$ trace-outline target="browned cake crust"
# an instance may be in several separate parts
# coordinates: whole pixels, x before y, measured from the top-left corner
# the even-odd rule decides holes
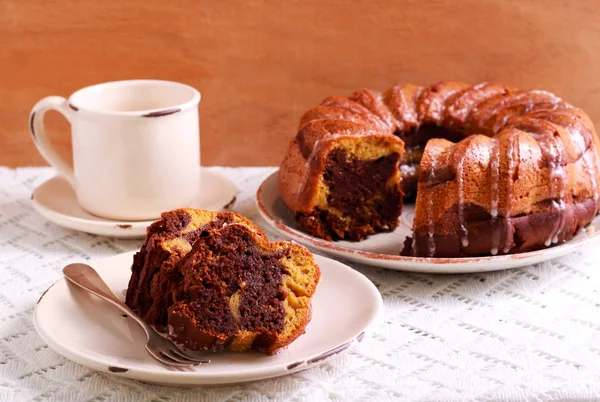
[[[355,193],[327,179],[328,167],[340,165],[335,152],[340,148],[346,150],[346,182],[362,181],[361,168],[399,153],[399,187],[404,194],[412,195],[417,189],[413,238],[407,240],[403,254],[418,256],[454,257],[522,252],[546,247],[569,239],[598,213],[598,141],[592,124],[585,113],[546,91],[517,89],[494,83],[468,84],[457,82],[441,82],[427,87],[401,83],[383,93],[364,89],[348,97],[330,97],[302,117],[298,134],[291,143],[279,172],[279,186],[283,200],[299,221],[300,227],[314,235],[325,238],[359,238],[382,229],[394,228],[394,224],[375,225],[372,218],[358,236],[326,236],[320,228],[333,226],[328,218],[335,200],[357,203]],[[363,211],[385,211],[388,217],[401,210],[401,200],[393,212],[391,198],[378,187],[365,198],[376,200],[368,208],[332,208],[337,221],[352,215],[352,222],[360,222]],[[371,152],[351,152],[358,147],[348,147],[345,141],[362,142]],[[302,222],[307,216],[312,218],[310,226]],[[403,146],[396,146],[392,139],[399,140]],[[383,176],[393,177],[388,171]]]
[[[248,220],[234,213],[217,213],[198,210],[186,209],[173,211],[163,214],[163,218],[149,228],[144,246],[134,257],[132,275],[127,292],[126,303],[139,312],[143,319],[178,343],[191,350],[222,351],[259,351],[271,354],[290,343],[302,334],[311,317],[310,301],[320,277],[320,271],[309,251],[297,244],[288,242],[269,243],[263,232]]]

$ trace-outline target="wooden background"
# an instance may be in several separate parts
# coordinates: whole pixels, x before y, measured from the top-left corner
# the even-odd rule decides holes
[[[156,78],[182,81],[200,89],[202,159],[204,165],[278,165],[302,113],[328,95],[347,94],[363,86],[382,90],[402,80],[425,84],[448,78],[467,81],[494,80],[518,86],[548,89],[587,111],[596,123],[600,123],[600,14],[595,0],[536,0],[508,1],[504,0],[348,1],[220,1],[106,0],[102,1],[0,0],[0,165],[43,165],[27,133],[27,115],[37,99],[53,94],[66,96],[82,86],[113,80],[137,78]],[[66,156],[71,151],[67,124],[56,114],[49,117],[53,140]]]

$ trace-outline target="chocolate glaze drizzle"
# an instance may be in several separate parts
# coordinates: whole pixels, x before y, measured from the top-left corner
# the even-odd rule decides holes
[[[490,207],[490,212],[492,223],[492,228],[494,228],[494,224],[497,219],[498,214],[499,194],[499,175],[500,145],[498,141],[494,138],[491,145],[490,179],[490,194],[491,198]],[[490,253],[495,256],[498,252],[499,244],[499,232],[493,229],[491,232],[492,239],[491,240],[491,248]]]
[[[513,200],[513,191],[514,187],[512,179],[514,176],[520,159],[517,133],[513,132],[508,138],[507,166],[508,166],[507,172],[506,189],[506,210],[505,214],[506,226],[506,234],[503,252],[507,254],[510,250],[512,240],[511,226],[510,224],[511,208]],[[515,157],[515,147],[517,151],[517,155]]]
[[[457,168],[456,176],[458,192],[457,197],[457,211],[460,229],[460,234],[461,244],[463,247],[467,247],[469,243],[468,238],[468,232],[465,221],[464,214],[464,192],[463,188],[464,186],[463,167],[465,158],[467,154],[467,148],[462,153]]]
[[[433,218],[433,197],[429,197],[427,207],[428,227],[428,256],[431,257],[435,255],[435,239],[434,241],[435,226]],[[431,162],[431,167],[429,176],[428,185],[430,187],[434,184],[437,165],[437,158],[433,158]],[[416,253],[416,236],[413,235],[413,249]]]

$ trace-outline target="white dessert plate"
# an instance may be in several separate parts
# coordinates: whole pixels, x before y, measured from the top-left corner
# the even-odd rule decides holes
[[[70,284],[63,278],[51,286],[41,297],[35,309],[33,320],[37,332],[51,348],[68,359],[92,369],[134,379],[157,383],[189,386],[245,382],[291,374],[319,364],[362,339],[365,330],[377,320],[383,306],[382,299],[377,289],[366,277],[341,263],[315,254],[315,259],[322,271],[321,278],[312,302],[313,316],[305,334],[274,356],[268,356],[258,353],[232,353],[210,354],[211,363],[184,370],[168,368],[155,361],[145,350],[145,335],[139,326],[106,302]],[[122,298],[129,281],[133,251],[90,263],[114,292]]]
[[[283,202],[277,186],[277,171],[263,181],[257,192],[257,206],[262,216],[268,223],[285,236],[314,249],[355,262],[399,270],[428,273],[460,273],[483,272],[521,267],[554,259],[570,253],[589,242],[600,240],[600,216],[596,216],[590,225],[569,241],[546,249],[516,254],[483,257],[449,258],[408,257],[399,255],[403,247],[405,238],[412,235],[412,223],[414,216],[414,204],[405,204],[398,227],[392,232],[375,234],[360,242],[346,241],[337,241],[331,242],[311,236],[298,229],[294,218]]]
[[[34,209],[42,216],[58,225],[68,228],[93,234],[121,238],[144,238],[146,229],[155,220],[137,221],[116,221],[95,216],[86,211],[78,204],[74,191],[68,182],[62,176],[56,176],[43,183],[35,189],[31,197]],[[218,211],[229,206],[235,201],[236,189],[235,185],[225,177],[202,168],[199,194],[196,200],[189,207]]]

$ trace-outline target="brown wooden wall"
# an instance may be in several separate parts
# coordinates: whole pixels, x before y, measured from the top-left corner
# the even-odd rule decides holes
[[[26,119],[32,105],[43,96],[54,94],[66,96],[79,87],[105,81],[135,78],[157,78],[181,81],[197,87],[201,93],[201,134],[203,165],[269,165],[278,164],[302,112],[331,94],[347,94],[360,87],[384,89],[402,80],[425,84],[447,78],[467,81],[494,80],[518,86],[548,89],[586,110],[600,124],[600,14],[595,0],[531,0],[459,0],[297,1],[131,0],[75,1],[53,0],[0,0],[0,165],[38,165],[44,163],[29,139]],[[70,140],[66,124],[56,115],[49,118],[55,142],[68,155]]]

